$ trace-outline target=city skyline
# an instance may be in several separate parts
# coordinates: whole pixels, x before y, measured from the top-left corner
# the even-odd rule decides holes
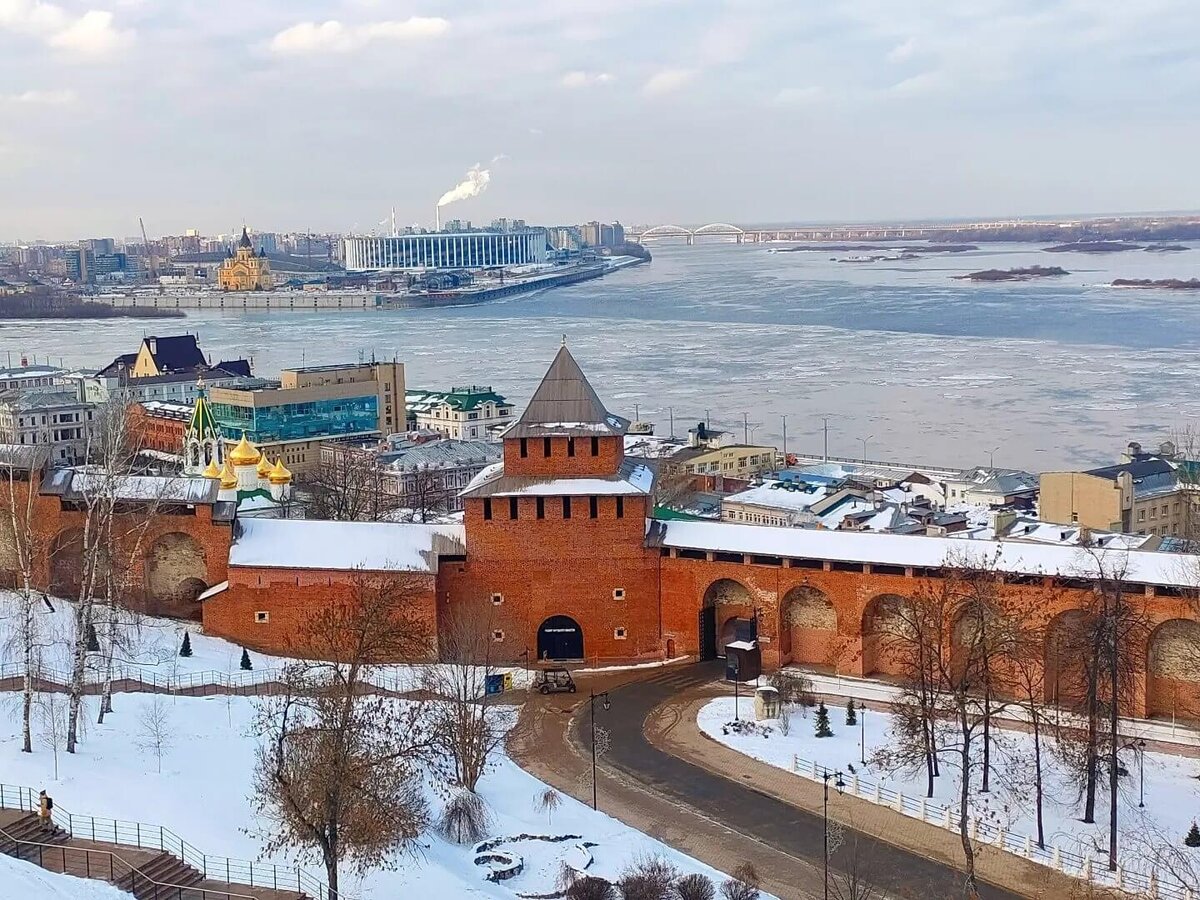
[[[395,207],[400,224],[432,225],[435,203],[477,165],[491,170],[485,192],[443,207],[443,217],[485,222],[501,214],[536,221],[843,221],[1186,209],[1200,206],[1200,188],[1187,156],[1200,128],[1177,113],[1200,84],[1200,69],[1187,42],[1200,24],[1200,10],[1180,0],[1136,4],[1055,2],[979,3],[965,9],[854,0],[819,9],[769,0],[747,4],[611,3],[604,10],[540,2],[503,10],[478,2],[348,2],[163,4],[103,0],[100,10],[75,1],[0,0],[0,240],[60,239],[80,234],[134,235],[139,214],[153,234],[230,231],[243,220],[265,229],[368,230]]]

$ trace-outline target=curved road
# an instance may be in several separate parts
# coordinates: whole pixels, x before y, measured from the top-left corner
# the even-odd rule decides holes
[[[823,826],[822,817],[664,752],[650,742],[643,731],[650,713],[679,693],[712,682],[722,674],[719,664],[705,663],[670,669],[648,679],[610,689],[611,711],[599,714],[611,737],[603,756],[603,767],[629,776],[654,793],[674,803],[691,808],[730,829],[812,866],[819,873],[822,860]],[[889,897],[928,900],[963,896],[963,873],[952,867],[867,835],[847,832],[844,844],[831,855],[831,868],[842,870],[855,867],[851,848],[856,848],[860,870],[869,869],[870,881]],[[587,756],[591,751],[586,702],[579,707],[572,726],[573,738]],[[1022,896],[983,882],[979,893],[984,900],[1019,900]],[[798,885],[796,894],[784,898],[822,896],[819,874],[815,884]]]

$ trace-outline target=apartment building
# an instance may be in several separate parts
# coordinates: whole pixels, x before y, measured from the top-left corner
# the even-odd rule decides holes
[[[65,466],[85,462],[88,438],[93,416],[93,406],[81,400],[70,390],[43,389],[31,391],[7,391],[0,394],[0,443],[41,447],[46,450],[50,466]]]

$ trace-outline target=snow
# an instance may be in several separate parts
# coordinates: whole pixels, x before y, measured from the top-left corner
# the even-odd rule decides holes
[[[1094,577],[1098,571],[1095,557],[1080,548],[1009,541],[971,541],[919,535],[832,531],[678,520],[655,523],[661,531],[660,546],[798,558],[808,558],[919,567],[939,567],[964,554],[983,560],[1000,572],[1040,575],[1063,575],[1071,577]],[[1184,587],[1200,587],[1200,570],[1193,555],[1133,550],[1096,550],[1107,569],[1124,569],[1127,582]]]
[[[723,504],[744,504],[776,509],[806,512],[811,505],[825,498],[829,491],[827,485],[810,485],[795,481],[798,487],[794,489],[787,487],[788,482],[778,481],[768,481],[761,485],[757,485],[723,498]]]
[[[34,864],[0,854],[0,896],[22,900],[128,900],[132,895],[102,881],[90,880],[50,872]]]
[[[253,724],[256,700],[246,697],[156,698],[166,706],[172,740],[164,752],[160,774],[155,756],[138,748],[141,714],[157,699],[145,694],[120,694],[114,698],[115,710],[103,726],[94,725],[96,698],[87,699],[88,732],[77,755],[58,754],[59,778],[55,779],[52,753],[40,745],[33,754],[20,754],[17,724],[9,722],[0,734],[0,767],[9,783],[47,789],[60,811],[161,825],[206,854],[249,860],[258,859],[265,849],[259,830],[267,825],[253,799],[252,774],[258,741]],[[527,868],[520,876],[496,885],[484,881],[484,868],[473,865],[473,847],[449,844],[431,831],[421,835],[418,853],[396,857],[394,870],[374,870],[361,879],[343,871],[343,891],[362,900],[409,896],[514,898],[515,894],[552,892],[561,860],[579,861],[578,841],[554,843],[527,840],[506,842],[497,849],[521,855]],[[628,864],[647,854],[662,854],[681,869],[720,878],[716,872],[603,814],[566,796],[550,821],[534,808],[534,800],[546,787],[499,751],[493,769],[481,779],[479,791],[494,815],[494,836],[575,834],[597,846],[589,848],[595,862],[588,870],[612,879]],[[426,785],[426,795],[435,816],[443,802],[434,786]],[[294,866],[300,862],[287,854],[263,857],[263,862]],[[320,866],[305,865],[310,874],[324,881]]]
[[[159,502],[212,503],[214,491],[213,480],[202,478],[139,475],[111,476],[79,469],[64,469],[52,474],[51,481],[57,483],[64,482],[68,493],[79,495],[109,493],[119,499]]]
[[[229,566],[343,570],[360,568],[370,571],[436,571],[435,550],[461,553],[465,538],[462,526],[400,523],[348,522],[314,520],[240,519],[237,524],[229,558]]]
[[[877,780],[885,791],[901,791],[909,799],[926,795],[925,768],[890,773],[872,760],[875,753],[896,741],[890,734],[892,714],[868,709],[860,725],[846,726],[844,707],[829,705],[833,738],[816,739],[813,714],[792,706],[789,734],[781,734],[778,720],[763,722],[770,732],[724,733],[723,726],[734,719],[734,697],[713,700],[702,708],[696,719],[701,731],[721,743],[762,762],[792,771],[795,756],[801,758],[800,774],[812,777],[812,762],[819,770],[842,771],[848,783],[854,774],[861,781],[860,794],[869,798]],[[1139,808],[1139,777],[1136,753],[1127,749],[1120,758],[1130,773],[1119,780],[1119,858],[1122,865],[1138,870],[1147,841],[1156,846],[1182,846],[1183,837],[1200,811],[1200,783],[1197,779],[1197,759],[1149,751],[1145,753],[1145,808]],[[980,771],[973,772],[972,814],[984,822],[1009,831],[1008,846],[1020,845],[1026,834],[1036,839],[1033,795],[1032,736],[1023,732],[994,729],[992,792],[984,794],[979,791]],[[1097,824],[1082,823],[1082,802],[1056,753],[1057,743],[1051,735],[1043,735],[1045,845],[1082,857],[1091,853],[1100,870],[1108,843],[1107,790],[1100,790],[1097,800]],[[928,821],[940,821],[932,806],[956,808],[960,778],[952,753],[945,753],[941,761],[942,775],[936,780]],[[753,715],[752,702],[740,702],[742,718]],[[860,741],[864,735],[866,764],[861,763]],[[1126,736],[1136,741],[1136,731]]]

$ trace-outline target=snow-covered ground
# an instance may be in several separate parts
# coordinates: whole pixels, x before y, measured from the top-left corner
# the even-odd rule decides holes
[[[188,684],[215,683],[231,679],[241,684],[264,680],[290,660],[248,650],[253,670],[245,673],[240,667],[243,647],[225,640],[205,635],[199,623],[139,615],[121,609],[119,630],[125,647],[115,656],[115,668],[155,684],[184,686]],[[43,671],[49,676],[70,672],[74,603],[51,596],[37,605]],[[0,677],[23,672],[21,649],[16,639],[16,594],[0,590]],[[397,665],[376,667],[377,675],[388,687],[404,690],[418,687],[422,667]],[[96,605],[94,614],[99,642],[105,643],[108,607]],[[528,671],[518,668],[496,668],[496,672],[511,673],[515,688],[527,687],[531,677]],[[104,656],[97,652],[89,657],[90,679],[98,680],[104,669]],[[186,658],[179,655],[185,631],[189,637],[192,655]]]
[[[129,894],[103,882],[78,878],[49,872],[32,863],[22,861],[0,854],[0,896],[14,900],[129,900]]]
[[[815,712],[792,707],[788,734],[781,733],[779,720],[767,720],[745,734],[727,727],[734,718],[734,698],[719,698],[705,705],[697,716],[700,729],[715,740],[761,761],[792,771],[796,756],[801,760],[800,773],[811,776],[813,762],[819,770],[842,771],[848,783],[855,772],[864,785],[862,794],[869,796],[875,782],[914,799],[926,794],[925,768],[890,772],[871,760],[892,743],[890,713],[867,710],[864,725],[847,726],[844,707],[829,707],[833,738],[815,738]],[[1145,808],[1139,808],[1139,770],[1136,752],[1127,749],[1120,757],[1129,774],[1121,777],[1118,797],[1119,853],[1121,864],[1136,869],[1145,864],[1146,847],[1183,847],[1183,838],[1200,812],[1200,759],[1150,752],[1145,753]],[[1032,735],[1008,730],[994,730],[992,791],[984,795],[980,790],[978,766],[973,774],[972,812],[984,823],[1006,829],[1011,836],[1036,836]],[[1081,821],[1083,805],[1078,788],[1070,781],[1052,736],[1043,736],[1044,804],[1043,814],[1046,843],[1078,856],[1104,857],[1108,846],[1108,793],[1102,787],[1097,802],[1097,824],[1089,825]],[[957,808],[960,777],[952,753],[944,754],[932,804]],[[743,720],[754,716],[752,699],[742,699],[738,707]],[[859,745],[865,735],[865,766]],[[1193,851],[1200,866],[1200,851]]]
[[[155,755],[142,748],[140,719],[145,708],[156,701],[155,695],[121,694],[114,698],[115,713],[101,726],[94,725],[94,698],[89,699],[87,736],[77,756],[58,753],[59,778],[54,777],[54,756],[43,744],[30,756],[19,752],[18,727],[9,717],[0,736],[0,766],[5,782],[49,791],[61,811],[163,825],[205,853],[249,860],[259,859],[263,842],[255,833],[263,824],[252,796],[252,773],[258,740],[252,732],[255,700],[236,696],[207,698],[156,697],[168,710],[172,740],[163,757],[161,775]],[[721,881],[719,873],[566,796],[550,821],[533,804],[546,785],[524,772],[502,752],[497,754],[496,767],[481,780],[480,791],[494,814],[493,832],[496,836],[527,834],[575,834],[595,844],[591,872],[614,879],[625,866],[649,854],[661,854],[685,872],[699,871]],[[516,892],[531,893],[553,891],[560,860],[573,853],[574,841],[554,845],[527,841],[507,847],[525,858],[526,872],[500,884],[485,883],[482,869],[474,865],[471,847],[454,845],[429,832],[422,836],[418,854],[396,859],[396,870],[372,872],[360,881],[344,876],[343,890],[363,899],[402,896],[481,897],[512,898]],[[431,787],[428,798],[435,815],[442,802]],[[296,859],[278,857],[268,861],[295,866]],[[320,866],[305,866],[323,881]],[[7,895],[0,875],[0,897]]]

